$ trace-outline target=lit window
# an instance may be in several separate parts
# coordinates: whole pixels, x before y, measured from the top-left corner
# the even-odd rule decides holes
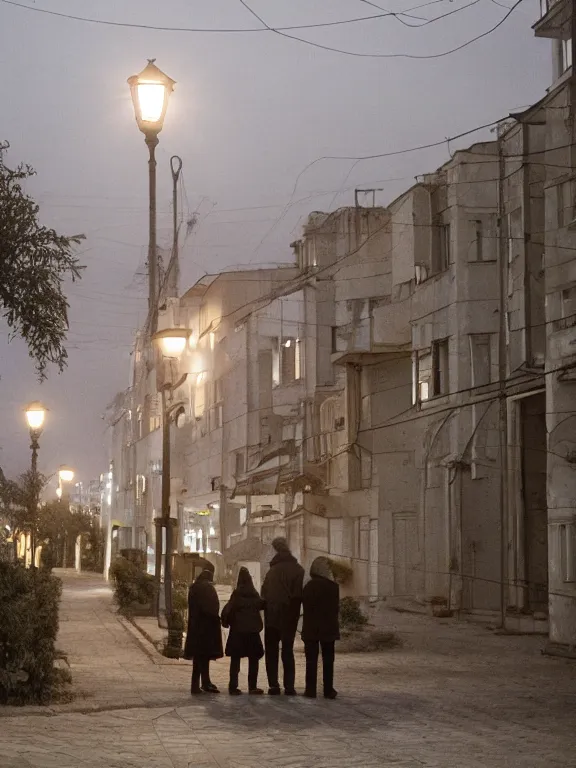
[[[561,54],[560,65],[561,73],[566,72],[572,65],[572,42],[571,38],[561,41]]]

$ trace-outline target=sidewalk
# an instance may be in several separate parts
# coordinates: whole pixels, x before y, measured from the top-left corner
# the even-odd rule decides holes
[[[379,654],[337,655],[336,670],[337,700],[272,697],[189,696],[190,662],[165,660],[146,649],[135,629],[117,619],[112,607],[110,591],[98,577],[61,572],[65,585],[59,646],[69,654],[77,699],[72,703],[46,708],[5,709],[0,720],[0,768],[311,768],[378,768],[563,768],[576,765],[576,663],[544,657],[538,651],[543,638],[497,636],[476,626],[386,611],[379,620],[389,629],[394,622],[405,646]],[[214,680],[225,692],[228,663],[224,659],[213,664]],[[297,687],[302,691],[302,656],[298,654]]]

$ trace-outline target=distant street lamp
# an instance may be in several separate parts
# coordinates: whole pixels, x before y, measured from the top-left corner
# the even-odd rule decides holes
[[[70,483],[74,478],[74,470],[64,466],[61,466],[58,471],[60,481],[63,482]]]
[[[27,406],[25,413],[30,433],[31,443],[31,486],[33,490],[29,512],[31,520],[30,542],[31,550],[31,565],[35,568],[36,534],[36,520],[38,512],[39,500],[39,493],[37,463],[39,447],[39,439],[42,432],[46,414],[46,409],[41,403],[36,401]]]
[[[145,142],[149,150],[149,239],[148,260],[149,282],[149,309],[152,333],[155,329],[157,296],[157,256],[156,233],[156,168],[155,149],[158,144],[158,135],[162,129],[170,95],[176,83],[155,65],[155,59],[149,59],[146,67],[140,73],[129,78],[128,83],[130,87],[136,120],[139,128],[145,136]]]
[[[73,481],[75,474],[74,470],[67,466],[64,465],[58,468],[58,487],[56,492],[58,499],[64,503],[67,513],[70,509],[69,490],[66,489],[66,485],[70,484]],[[67,561],[67,553],[68,535],[66,530],[64,533],[62,567],[66,569]]]
[[[162,528],[166,531],[165,559],[164,566],[165,610],[168,623],[172,612],[172,529],[170,509],[170,485],[171,481],[170,456],[170,422],[173,417],[177,416],[182,407],[180,403],[173,404],[168,408],[166,397],[166,391],[174,387],[172,382],[165,382],[161,389],[162,423],[162,456],[161,497],[162,501],[161,514],[161,527],[157,525],[156,548],[156,577],[159,585],[161,566],[162,538]],[[154,334],[152,340],[157,343],[164,358],[173,359],[179,359],[184,351],[191,332],[185,328],[174,328],[160,331]]]

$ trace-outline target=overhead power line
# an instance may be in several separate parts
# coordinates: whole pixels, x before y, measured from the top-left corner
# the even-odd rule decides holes
[[[2,3],[26,10],[69,20],[92,24],[96,24],[108,26],[170,32],[193,33],[211,33],[228,34],[259,33],[269,31],[293,31],[324,28],[354,24],[381,19],[389,17],[394,18],[408,15],[410,9],[405,12],[398,12],[386,11],[382,13],[348,19],[308,24],[293,25],[271,28],[267,27],[241,28],[187,27],[151,25],[129,22],[119,22],[106,19],[99,19],[60,12],[31,6],[12,0],[0,0]]]
[[[435,54],[380,53],[368,53],[346,50],[310,41],[295,35],[290,34],[282,29],[272,27],[259,15],[251,8],[245,0],[240,0],[240,3],[269,31],[290,39],[295,40],[307,45],[324,50],[350,56],[365,58],[381,58],[385,59],[392,58],[428,59],[440,58],[454,53],[489,35],[501,26],[524,0],[517,0],[504,16],[492,27],[454,48]],[[9,0],[1,0],[5,2]]]
[[[209,28],[173,27],[141,24],[128,22],[118,22],[106,19],[98,19],[59,12],[27,5],[16,0],[0,0],[3,4],[34,12],[78,22],[116,27],[172,32],[191,33],[212,33],[231,34],[271,32],[316,48],[345,55],[366,58],[396,58],[429,59],[444,57],[460,50],[490,34],[502,25],[523,0],[518,0],[497,24],[475,37],[452,49],[435,54],[381,53],[366,53],[346,50],[314,42],[288,33],[292,31],[323,28],[353,24],[389,17],[398,19],[407,13],[388,12],[338,21],[278,27],[272,27],[259,16],[244,0],[239,1],[263,26],[255,28]],[[415,25],[403,23],[410,27],[422,26],[445,17],[476,4],[480,0],[474,0],[467,5],[436,18]]]

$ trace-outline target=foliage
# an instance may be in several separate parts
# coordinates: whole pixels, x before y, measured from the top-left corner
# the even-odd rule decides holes
[[[61,591],[61,581],[44,571],[25,569],[21,564],[0,563],[0,704],[48,703],[61,679],[55,667],[56,656],[55,643],[58,630],[58,614]]]
[[[83,537],[82,569],[99,573],[103,573],[104,569],[105,555],[105,532],[100,528],[99,523],[92,518],[86,515],[89,522],[89,528]]]
[[[62,289],[64,280],[69,277],[73,280],[79,279],[82,268],[73,253],[74,248],[84,239],[84,235],[66,236],[60,235],[54,230],[41,225],[39,221],[39,207],[30,196],[25,193],[23,186],[36,173],[29,165],[21,164],[12,169],[5,165],[5,154],[9,147],[8,142],[0,142],[0,308],[9,327],[26,342],[30,356],[34,359],[40,379],[46,378],[46,365],[54,363],[62,370],[66,364],[67,354],[64,344],[68,327],[68,304]]]
[[[328,560],[334,579],[338,584],[343,585],[347,583],[352,579],[353,573],[352,567],[344,561],[328,558]]]
[[[361,609],[359,601],[352,597],[345,597],[340,600],[340,624],[343,629],[350,628],[357,628],[361,627],[367,623],[368,619],[366,615]]]
[[[0,516],[4,522],[9,527],[14,549],[13,559],[16,559],[17,540],[20,534],[33,532],[37,535],[40,516],[38,501],[43,490],[47,486],[48,479],[40,473],[29,470],[21,475],[18,482],[7,480],[0,470]]]
[[[338,645],[338,653],[376,652],[396,648],[402,645],[402,641],[398,635],[392,631],[372,630],[367,630],[361,629],[344,633],[341,640]]]
[[[156,590],[154,578],[141,570],[132,562],[123,557],[117,557],[110,567],[110,575],[114,584],[114,600],[120,612],[129,616],[136,608],[154,604]]]
[[[96,528],[93,519],[87,514],[83,512],[75,512],[70,510],[69,505],[61,501],[54,501],[46,504],[41,508],[38,521],[38,543],[43,543],[43,553],[46,548],[50,551],[49,557],[53,557],[56,562],[64,567],[72,565],[75,554],[74,544],[78,535],[91,536]],[[44,553],[41,558],[44,560]]]

